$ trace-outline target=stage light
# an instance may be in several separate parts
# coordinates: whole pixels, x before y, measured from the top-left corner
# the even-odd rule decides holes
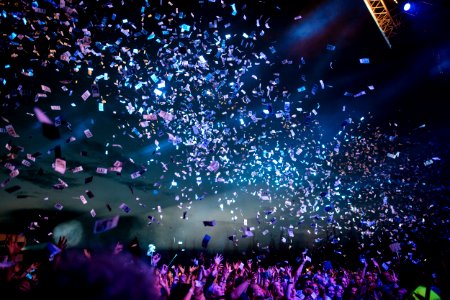
[[[408,2],[404,4],[403,9],[405,12],[410,11],[412,7],[411,3],[409,2]]]
[[[406,1],[403,5],[403,11],[404,13],[409,15],[414,16],[417,14],[417,9],[418,9],[416,1]]]

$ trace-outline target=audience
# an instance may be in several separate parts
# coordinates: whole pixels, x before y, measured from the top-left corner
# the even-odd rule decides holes
[[[321,300],[372,299],[376,300],[387,299],[399,300],[422,299],[441,299],[439,282],[434,274],[429,278],[418,279],[418,285],[411,290],[402,286],[402,278],[398,276],[397,265],[392,264],[390,269],[380,269],[377,260],[373,257],[354,271],[341,262],[342,266],[336,267],[329,261],[315,265],[305,253],[301,253],[295,262],[286,261],[268,265],[266,261],[258,259],[248,259],[244,262],[239,259],[226,258],[219,253],[209,259],[204,251],[194,258],[172,265],[165,263],[162,253],[152,253],[150,257],[140,257],[134,247],[140,245],[135,238],[128,248],[118,242],[113,249],[91,251],[86,249],[68,248],[66,238],[60,238],[57,244],[47,248],[46,255],[37,256],[35,260],[21,258],[21,246],[17,244],[17,239],[12,236],[7,240],[8,264],[2,263],[2,290],[9,299],[34,299],[67,295],[85,300],[92,299],[159,299],[163,300],[178,299],[186,300],[233,299],[271,300],[282,299],[308,299]]]

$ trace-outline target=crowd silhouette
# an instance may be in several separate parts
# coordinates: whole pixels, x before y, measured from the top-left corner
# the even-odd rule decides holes
[[[333,262],[328,260],[315,263],[312,253],[306,249],[300,253],[295,253],[297,259],[278,261],[271,259],[270,255],[227,257],[220,253],[213,254],[206,251],[193,251],[170,261],[169,253],[161,252],[149,252],[143,256],[138,240],[134,239],[126,245],[119,242],[110,249],[92,249],[68,247],[66,238],[61,236],[56,244],[51,243],[38,255],[34,252],[26,252],[22,250],[25,245],[19,242],[18,235],[8,235],[6,242],[8,255],[2,264],[2,294],[8,295],[7,299],[38,299],[65,296],[87,299],[185,299],[321,299],[325,300],[342,299],[445,299],[443,295],[445,287],[437,274],[427,272],[425,267],[417,267],[410,278],[414,278],[412,282],[408,282],[408,277],[402,275],[407,265],[405,262],[395,262],[387,266],[381,263],[375,258],[361,259],[353,269],[348,261]]]

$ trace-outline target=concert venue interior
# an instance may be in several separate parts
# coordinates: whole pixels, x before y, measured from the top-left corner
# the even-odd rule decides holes
[[[386,0],[394,22],[392,32],[385,33],[363,0],[288,1],[284,0],[238,1],[219,0],[185,1],[72,1],[6,1],[0,5],[2,34],[0,75],[1,117],[1,189],[0,234],[21,233],[26,237],[26,250],[32,251],[65,235],[70,247],[112,247],[115,243],[137,241],[143,252],[153,243],[158,251],[167,251],[167,257],[187,255],[192,251],[221,252],[255,257],[287,254],[295,257],[303,249],[335,259],[357,257],[362,251],[369,256],[392,245],[399,245],[401,254],[417,261],[447,257],[449,248],[448,119],[450,42],[447,23],[449,6],[445,1],[416,1],[411,11],[403,11],[402,3]]]

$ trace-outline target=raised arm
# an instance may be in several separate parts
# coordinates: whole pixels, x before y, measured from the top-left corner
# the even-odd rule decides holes
[[[306,260],[302,259],[302,261],[298,268],[297,269],[294,276],[293,281],[294,283],[297,282],[299,277],[300,277],[304,267]]]
[[[295,299],[295,294],[291,292],[293,292],[293,287],[296,281],[294,281],[294,277],[292,274],[292,268],[291,266],[287,266],[285,269],[288,276],[289,277],[288,280],[285,291],[285,295],[286,299]]]
[[[238,299],[242,293],[244,293],[247,289],[251,282],[252,278],[252,274],[250,272],[250,276],[248,276],[242,281],[243,282],[236,287],[235,287],[231,293],[231,299]]]
[[[191,284],[190,288],[187,293],[184,297],[183,300],[190,300],[192,296],[194,293],[195,287],[196,289],[195,284],[195,277],[192,277],[191,280]]]

